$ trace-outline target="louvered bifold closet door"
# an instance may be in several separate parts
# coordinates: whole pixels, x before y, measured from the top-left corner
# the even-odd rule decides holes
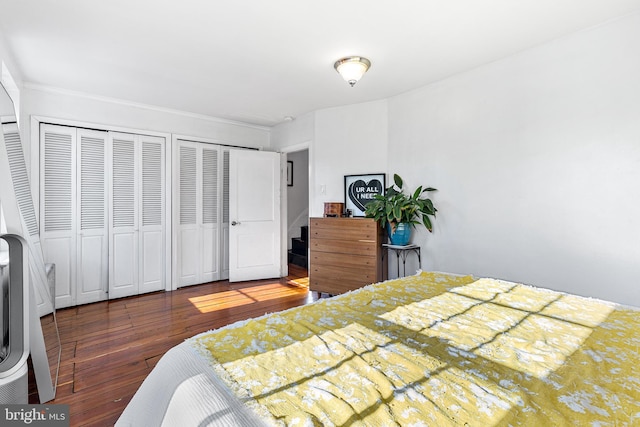
[[[107,299],[108,279],[108,250],[106,172],[105,162],[107,139],[107,132],[77,129],[77,156],[78,160],[77,179],[78,208],[76,217],[79,218],[77,241],[77,287],[76,304],[83,304]]]
[[[219,177],[220,171],[219,164],[219,152],[218,148],[202,145],[202,215],[201,234],[202,238],[201,277],[201,281],[204,282],[219,280],[220,276],[219,266],[220,230],[219,224],[220,210],[218,195],[219,193]]]
[[[55,263],[56,282],[55,291],[55,303],[57,308],[75,305],[76,283],[76,230],[77,226],[75,217],[76,205],[76,128],[48,125],[41,125],[40,134],[41,147],[40,196],[41,240],[45,263]]]
[[[177,247],[177,266],[178,286],[184,286],[198,283],[199,249],[198,200],[199,196],[198,187],[198,174],[197,149],[195,144],[181,141],[178,147],[178,172],[179,182],[177,190],[179,213]]]
[[[140,243],[141,252],[140,257],[140,286],[139,293],[151,292],[165,289],[164,273],[165,223],[165,190],[164,186],[165,180],[165,138],[140,136],[141,154],[141,196]]]
[[[221,215],[220,202],[220,184],[221,180],[220,151],[219,146],[203,143],[181,140],[177,140],[174,153],[177,180],[174,195],[174,203],[177,208],[175,225],[177,230],[175,254],[178,287],[220,280],[220,219]]]
[[[109,132],[109,141],[111,178],[109,187],[111,196],[109,238],[109,298],[116,298],[165,289],[165,275],[164,260],[166,243],[165,242],[165,139],[160,137],[125,134]]]
[[[138,225],[139,203],[138,192],[139,182],[137,175],[136,165],[140,156],[139,147],[136,141],[135,135],[127,134],[110,133],[108,146],[109,152],[108,157],[111,174],[109,189],[110,193],[109,216],[110,220],[109,231],[109,298],[116,298],[139,294],[139,262]]]
[[[220,279],[229,279],[229,212],[229,176],[230,172],[229,151],[228,149],[224,149],[222,153],[223,157],[222,186],[222,191],[223,195],[221,208],[222,212],[221,235],[222,235],[220,248],[221,272]]]

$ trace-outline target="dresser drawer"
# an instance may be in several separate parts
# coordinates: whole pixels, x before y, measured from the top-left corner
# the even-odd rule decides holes
[[[346,267],[333,267],[329,269],[318,266],[312,268],[309,272],[310,289],[316,291],[326,292],[335,294],[358,288],[368,284],[378,282],[375,270],[370,269],[369,271],[361,269],[357,269]]]
[[[355,290],[360,288],[369,284],[370,283],[362,283],[361,280],[350,280],[332,281],[334,282],[327,281],[323,281],[315,280],[310,278],[309,287],[310,285],[310,290],[317,292],[322,292],[327,293],[332,295],[336,295]]]
[[[345,256],[345,254],[328,252],[311,251],[311,260],[310,265],[324,268],[329,266],[348,267],[356,269],[360,269],[375,270],[378,264],[378,259],[374,256],[367,256],[357,255]]]
[[[374,240],[352,240],[322,239],[314,237],[311,237],[310,242],[310,248],[312,255],[314,251],[346,254],[343,256],[356,255],[360,255],[375,256],[377,252],[376,241]]]
[[[361,239],[374,241],[377,239],[378,229],[376,222],[372,220],[347,218],[324,218],[320,219],[314,219],[310,221],[310,237],[331,239],[340,240],[354,240]]]

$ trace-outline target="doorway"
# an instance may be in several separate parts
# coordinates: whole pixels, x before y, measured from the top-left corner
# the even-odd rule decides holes
[[[290,269],[295,268],[301,268],[308,269],[308,248],[309,244],[308,240],[309,208],[309,150],[307,148],[300,150],[287,153],[287,243],[287,249],[288,262]]]

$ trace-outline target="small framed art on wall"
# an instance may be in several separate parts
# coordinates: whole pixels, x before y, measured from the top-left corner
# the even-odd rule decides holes
[[[373,174],[349,175],[344,177],[345,197],[345,209],[351,211],[354,217],[364,217],[366,205],[372,200],[376,194],[383,195],[386,183],[386,177],[384,173]]]
[[[293,161],[287,161],[287,186],[293,186]]]

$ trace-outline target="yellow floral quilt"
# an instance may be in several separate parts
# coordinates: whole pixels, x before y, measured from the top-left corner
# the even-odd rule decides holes
[[[301,426],[451,426],[640,426],[640,311],[610,303],[498,280],[422,272],[415,276],[383,282],[341,296],[321,300],[313,304],[238,323],[193,337],[190,344],[211,361],[213,369],[242,400],[274,425]]]

